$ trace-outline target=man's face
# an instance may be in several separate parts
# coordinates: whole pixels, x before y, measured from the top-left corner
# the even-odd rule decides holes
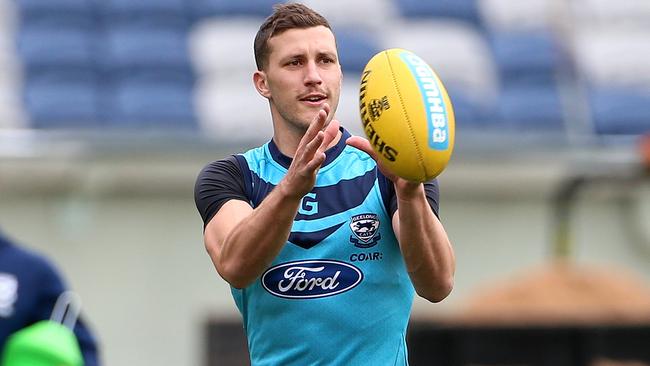
[[[340,94],[342,75],[337,53],[334,35],[329,29],[323,26],[303,29],[292,29],[270,38],[268,42],[270,49],[269,59],[264,71],[266,83],[266,89],[259,92],[270,100],[274,119],[278,119],[287,127],[305,131],[324,103],[328,103],[331,108],[330,120],[336,111]]]

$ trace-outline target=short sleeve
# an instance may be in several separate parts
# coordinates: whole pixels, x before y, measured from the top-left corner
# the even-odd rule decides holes
[[[244,175],[236,157],[233,155],[224,159],[213,162],[204,167],[198,176],[195,184],[194,195],[196,206],[203,220],[205,226],[226,202],[232,199],[236,199],[250,202],[246,194]]]
[[[398,208],[397,199],[394,187],[391,181],[379,172],[378,174],[379,184],[386,209],[390,217],[394,215]],[[424,186],[426,198],[434,214],[439,218],[439,187],[437,179],[433,179],[424,183]]]

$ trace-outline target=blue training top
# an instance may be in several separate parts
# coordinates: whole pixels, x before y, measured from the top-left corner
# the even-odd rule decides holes
[[[375,161],[367,154],[344,143],[349,135],[344,129],[341,141],[326,152],[327,157],[317,176],[315,186],[302,200],[286,245],[261,277],[244,289],[232,288],[232,294],[242,316],[253,366],[288,365],[407,365],[406,330],[414,294],[414,289],[407,273],[391,221],[397,205],[391,201],[392,184],[379,172]],[[244,199],[256,208],[286,174],[292,159],[281,154],[274,141],[235,157],[237,169],[227,169],[215,163],[208,165],[199,176],[195,190],[197,204],[206,224],[227,199]],[[437,212],[437,182],[427,182],[427,195],[432,208]],[[215,199],[214,190],[230,188],[229,198]],[[229,176],[240,183],[224,185],[225,176]]]
[[[12,243],[0,234],[0,356],[8,338],[15,332],[39,321],[49,319],[57,299],[66,289],[63,281],[52,264],[42,256],[17,246]],[[96,366],[100,364],[96,340],[80,317],[75,326],[74,331],[82,352],[85,366]]]

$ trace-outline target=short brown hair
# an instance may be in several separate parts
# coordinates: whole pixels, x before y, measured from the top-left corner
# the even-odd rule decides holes
[[[256,35],[254,42],[254,51],[255,59],[258,70],[262,70],[268,61],[270,51],[268,41],[270,38],[291,29],[301,29],[322,26],[331,29],[329,22],[321,15],[303,4],[297,3],[288,3],[284,4],[275,4],[274,11],[264,22],[260,27]]]

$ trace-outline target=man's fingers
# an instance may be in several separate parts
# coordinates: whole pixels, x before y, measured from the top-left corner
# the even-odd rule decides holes
[[[338,135],[340,123],[336,120],[332,120],[325,130],[324,131],[324,138],[321,144],[320,143],[320,147],[319,151],[325,151],[329,145],[336,137]]]
[[[363,137],[357,136],[352,136],[346,140],[346,144],[354,147],[365,152],[373,158],[377,163],[377,165],[380,170],[386,177],[392,181],[398,180],[398,177],[384,166],[377,153],[372,147],[369,141]]]
[[[307,144],[302,152],[303,156],[307,157],[309,159],[317,150],[322,144],[324,139],[325,139],[325,133],[321,131],[318,131],[315,137],[310,141]]]
[[[326,158],[326,154],[325,153],[321,151],[317,151],[313,158],[312,159],[306,166],[307,170],[311,172],[315,171],[317,169],[322,165]]]
[[[322,108],[314,118],[311,122],[309,127],[306,132],[303,138],[304,141],[308,141],[312,140],[317,133],[322,129],[325,123],[330,112],[330,108],[328,104],[324,103]]]
[[[338,134],[340,126],[340,122],[337,120],[333,119],[327,127],[324,132],[329,135],[330,135],[333,140]]]
[[[366,139],[362,137],[358,136],[352,136],[346,140],[346,144],[354,147],[365,152],[370,155],[373,159],[377,160],[377,156],[376,152],[372,148],[370,142]]]

